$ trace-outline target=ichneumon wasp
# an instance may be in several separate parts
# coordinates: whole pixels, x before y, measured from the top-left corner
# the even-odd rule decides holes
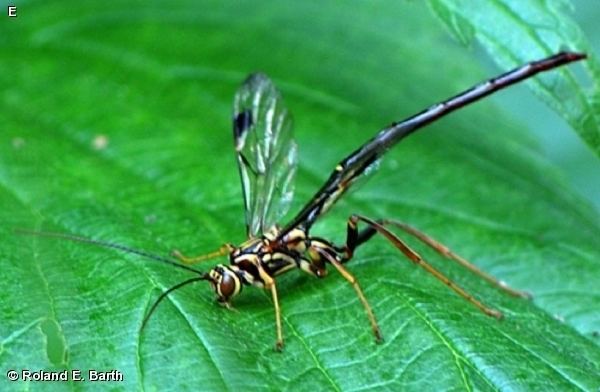
[[[503,282],[487,274],[437,241],[405,223],[389,219],[374,219],[359,215],[351,215],[347,222],[346,242],[342,246],[309,234],[312,225],[331,208],[357,180],[372,168],[391,147],[407,136],[428,124],[448,114],[495,92],[545,71],[586,58],[584,53],[562,52],[549,57],[528,63],[475,86],[447,100],[434,105],[419,113],[382,129],[377,135],[339,162],[325,183],[297,215],[285,227],[278,226],[277,221],[286,212],[293,195],[293,182],[297,161],[297,148],[292,136],[291,119],[278,91],[269,78],[260,73],[251,74],[238,89],[234,100],[233,131],[235,151],[242,185],[245,214],[247,241],[238,246],[227,243],[214,252],[196,257],[188,257],[175,250],[172,254],[178,261],[120,245],[66,234],[37,232],[22,230],[21,233],[61,238],[113,248],[172,265],[196,274],[191,278],[183,281],[163,292],[148,311],[141,325],[141,330],[160,302],[170,293],[186,285],[203,280],[209,282],[216,294],[218,302],[228,307],[232,298],[241,292],[243,286],[250,285],[270,291],[275,311],[276,333],[276,349],[283,349],[283,340],[280,305],[277,292],[276,277],[290,270],[297,268],[320,279],[327,275],[326,265],[331,265],[351,284],[364,308],[376,340],[381,341],[382,337],[377,320],[356,278],[346,269],[345,264],[352,259],[356,249],[378,233],[387,239],[407,258],[428,272],[488,316],[502,318],[502,313],[484,304],[428,263],[390,229],[395,229],[410,235],[509,294],[518,297],[529,297],[528,293],[512,289]],[[188,265],[223,256],[229,256],[229,264],[219,264],[206,273]]]

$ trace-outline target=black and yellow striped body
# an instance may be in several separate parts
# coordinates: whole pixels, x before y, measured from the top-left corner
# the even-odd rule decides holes
[[[320,278],[326,276],[326,262],[319,252],[326,252],[338,260],[342,261],[342,254],[340,250],[326,240],[308,237],[302,229],[291,230],[282,240],[277,240],[278,230],[273,229],[261,238],[253,238],[232,249],[230,256],[230,265],[219,265],[211,271],[216,293],[220,302],[226,302],[241,291],[243,285],[250,285],[261,288],[266,288],[275,277],[296,268]]]

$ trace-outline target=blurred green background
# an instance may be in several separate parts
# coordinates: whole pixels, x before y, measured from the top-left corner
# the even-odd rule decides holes
[[[578,137],[568,130],[554,113],[542,107],[537,101],[528,99],[518,100],[504,99],[500,97],[499,101],[521,121],[534,131],[535,136],[545,155],[560,166],[565,176],[576,189],[600,212],[600,163],[597,157]],[[595,54],[600,51],[600,26],[597,22],[600,15],[600,8],[595,1],[573,1],[573,16],[583,31],[589,38],[590,45]]]
[[[482,2],[433,0],[425,2],[249,2],[17,1],[18,19],[0,18],[0,207],[0,390],[186,390],[599,390],[600,287],[599,121],[598,8],[595,1],[540,1],[501,0]],[[338,161],[384,126],[516,65],[566,48],[588,51],[589,61],[547,74],[461,111],[402,142],[385,157],[378,172],[359,190],[347,196],[315,228],[314,233],[342,243],[349,213],[402,219],[433,235],[490,273],[535,296],[532,302],[508,297],[417,243],[409,242],[431,262],[505,317],[501,322],[486,317],[426,273],[401,258],[383,239],[374,238],[347,267],[358,277],[379,319],[386,343],[375,345],[363,311],[351,288],[333,272],[323,281],[292,272],[278,280],[284,318],[285,352],[274,354],[273,310],[268,296],[256,289],[245,289],[231,313],[215,305],[210,288],[200,285],[184,288],[159,307],[143,334],[138,333],[141,321],[158,293],[190,276],[135,256],[81,244],[13,235],[14,227],[56,231],[111,241],[165,255],[174,248],[196,254],[244,240],[242,201],[230,130],[231,100],[247,73],[261,69],[274,79],[294,115],[300,162],[292,214],[308,201]],[[9,382],[4,376],[9,369],[117,369],[126,376],[122,383],[51,383]]]

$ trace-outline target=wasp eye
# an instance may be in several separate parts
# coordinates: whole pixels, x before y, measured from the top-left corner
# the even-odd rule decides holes
[[[226,275],[223,275],[222,279],[219,285],[219,289],[221,296],[228,298],[234,294],[236,285],[235,279],[229,274],[224,274]]]
[[[238,294],[241,288],[241,283],[238,277],[234,272],[227,269],[223,269],[220,271],[220,275],[215,285],[216,292],[220,300],[226,301],[230,298]]]

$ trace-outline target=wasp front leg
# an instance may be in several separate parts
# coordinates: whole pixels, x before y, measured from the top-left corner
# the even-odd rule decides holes
[[[178,250],[173,250],[170,254],[182,262],[186,264],[193,264],[208,260],[227,255],[234,250],[234,246],[230,244],[226,243],[219,248],[215,251],[205,254],[199,256],[189,257],[184,255]]]

